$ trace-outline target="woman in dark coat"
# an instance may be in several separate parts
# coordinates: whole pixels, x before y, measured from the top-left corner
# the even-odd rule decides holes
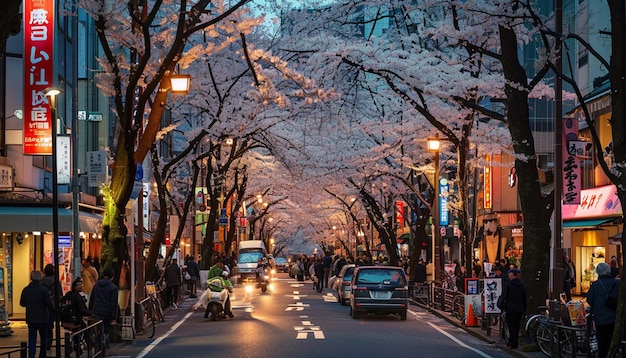
[[[509,279],[504,289],[504,292],[506,305],[505,309],[507,326],[509,330],[510,336],[507,346],[511,349],[517,349],[521,322],[522,317],[527,309],[527,295],[525,287],[520,278],[520,269],[514,268],[507,273]]]

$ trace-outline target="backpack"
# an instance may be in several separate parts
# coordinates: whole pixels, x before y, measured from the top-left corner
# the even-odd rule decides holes
[[[76,308],[73,303],[71,297],[69,297],[67,293],[66,295],[62,297],[59,303],[60,313],[60,321],[65,324],[70,325],[79,325],[80,318]]]

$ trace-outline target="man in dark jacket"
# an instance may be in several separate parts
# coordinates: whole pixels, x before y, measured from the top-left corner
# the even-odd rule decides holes
[[[26,322],[28,326],[28,350],[30,358],[34,358],[37,345],[37,332],[39,332],[41,345],[39,357],[46,357],[46,345],[48,341],[48,328],[49,314],[53,309],[53,303],[48,289],[41,284],[43,274],[39,271],[33,271],[30,276],[32,282],[23,289],[20,300],[20,305],[26,308]]]
[[[166,268],[164,273],[164,277],[166,284],[167,306],[171,305],[173,308],[177,308],[176,304],[182,279],[181,270],[177,263],[177,259],[172,259],[170,264]]]
[[[199,274],[199,268],[193,257],[191,255],[186,263],[186,272],[190,275],[191,279],[187,282],[190,293],[190,298],[196,298],[196,288],[200,277]]]
[[[313,265],[316,278],[316,290],[321,293],[323,288],[324,288],[324,279],[326,270],[323,263],[323,259],[317,258],[316,258],[314,263]]]
[[[53,303],[53,307],[58,303],[56,297],[60,298],[63,294],[62,288],[60,284],[56,279],[55,274],[55,266],[51,264],[47,264],[44,268],[44,276],[42,280],[41,279],[41,284],[48,289]],[[47,349],[50,349],[52,345],[53,335],[53,330],[55,319],[55,313],[54,308],[49,313],[48,329],[47,340]]]
[[[63,327],[72,331],[77,331],[87,327],[83,317],[92,315],[87,307],[86,302],[86,296],[83,296],[83,280],[79,277],[73,281],[71,289],[61,300],[61,308],[68,304],[71,309],[71,317],[66,317],[63,321],[63,310],[61,311]],[[79,355],[83,353],[80,347],[80,336],[74,336],[73,339],[74,350]]]
[[[101,278],[96,283],[93,289],[89,302],[89,309],[92,313],[92,316],[96,319],[102,320],[104,328],[106,341],[108,343],[109,332],[111,324],[116,324],[117,318],[119,313],[118,298],[118,288],[112,281],[115,275],[113,268],[106,268],[103,273]]]
[[[527,307],[527,296],[525,287],[523,283],[520,279],[520,270],[517,268],[513,268],[507,272],[509,280],[504,288],[504,292],[506,305],[505,309],[506,313],[506,320],[510,335],[510,337],[507,346],[512,349],[517,349],[518,347],[519,331],[522,317],[526,311]]]
[[[619,296],[620,286],[620,280],[616,279],[611,276],[611,268],[607,263],[601,262],[595,268],[599,279],[592,283],[587,293],[587,301],[591,308],[595,325],[598,344],[598,357],[606,357],[608,354],[615,325],[616,315],[616,308],[606,304],[608,296],[613,296],[616,300]]]

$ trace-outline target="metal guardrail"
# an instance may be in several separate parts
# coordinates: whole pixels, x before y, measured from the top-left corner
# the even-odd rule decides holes
[[[3,350],[8,348],[10,350],[6,351],[0,352],[0,357],[15,357],[19,356],[21,358],[26,358],[28,355],[28,349],[27,342],[20,342],[20,346],[18,347],[4,347],[2,348]]]
[[[65,353],[64,357],[69,358],[73,355],[76,357],[81,357],[81,354],[87,354],[87,357],[104,357],[105,355],[106,346],[104,336],[104,326],[102,320],[90,322],[88,326],[83,329],[71,332],[66,332],[64,338]]]

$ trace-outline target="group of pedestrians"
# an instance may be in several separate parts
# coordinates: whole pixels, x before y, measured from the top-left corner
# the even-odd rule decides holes
[[[115,276],[115,271],[111,268],[105,269],[101,277],[93,286],[87,306],[87,298],[83,294],[84,280],[78,276],[72,283],[71,289],[64,297],[60,283],[56,280],[55,273],[56,267],[51,264],[44,266],[44,273],[38,270],[32,271],[30,275],[31,282],[23,289],[20,298],[20,305],[26,309],[26,321],[28,328],[28,356],[32,358],[36,356],[38,334],[40,341],[39,357],[46,357],[53,344],[53,329],[56,317],[55,305],[62,301],[71,303],[67,306],[75,315],[75,321],[73,326],[66,326],[73,330],[78,330],[86,327],[84,319],[89,316],[96,320],[102,320],[107,341],[111,324],[115,324],[119,315],[118,298],[118,289],[112,281]],[[80,347],[76,339],[73,348],[79,351]]]

